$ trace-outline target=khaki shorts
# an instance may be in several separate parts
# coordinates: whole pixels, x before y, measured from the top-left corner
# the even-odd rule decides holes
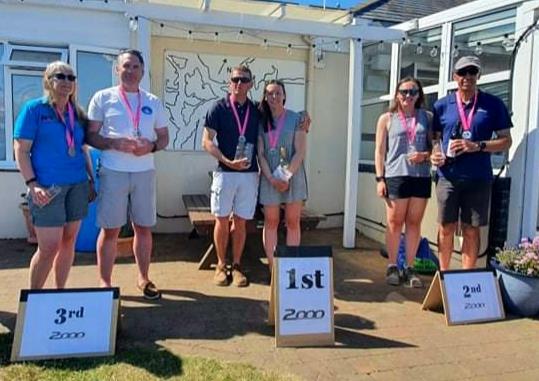
[[[226,172],[214,171],[211,189],[211,213],[218,217],[227,217],[232,213],[241,218],[248,220],[253,218],[256,208],[258,192],[259,177],[257,172],[248,172],[244,173],[238,172]]]
[[[156,174],[155,170],[139,172],[125,172],[115,171],[101,166],[98,173],[99,179],[99,188],[97,200],[97,225],[102,228],[118,228],[123,226],[127,221],[127,216],[129,216],[132,222],[139,226],[146,227],[150,227],[156,225]]]

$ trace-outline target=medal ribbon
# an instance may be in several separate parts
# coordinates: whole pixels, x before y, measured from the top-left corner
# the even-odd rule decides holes
[[[69,149],[74,149],[75,144],[74,141],[75,116],[74,109],[69,101],[67,107],[69,118],[69,122],[67,122],[57,106],[55,106],[55,111],[58,118],[65,127],[65,136],[67,145]]]
[[[248,103],[247,105],[247,109],[243,124],[242,124],[236,107],[234,102],[236,98],[233,98],[231,94],[229,97],[229,101],[235,118],[239,133],[240,136],[244,136],[245,134],[248,123],[250,116],[250,108]]]
[[[462,104],[462,100],[458,91],[457,90],[456,95],[457,107],[459,115],[460,120],[464,130],[466,131],[470,131],[471,129],[472,120],[474,115],[477,102],[478,94],[476,90],[474,97],[473,106],[467,118],[466,117],[463,105]]]
[[[280,135],[285,123],[286,110],[283,110],[283,111],[276,124],[276,128],[272,130],[271,127],[272,127],[270,122],[269,119],[267,125],[268,127],[268,140],[270,148],[271,149],[275,149],[279,140]]]
[[[135,113],[134,113],[128,100],[127,95],[124,89],[120,85],[119,89],[119,93],[125,108],[133,125],[135,131],[138,136],[140,132],[139,127],[141,116],[141,94],[139,90],[137,92],[137,107]]]
[[[405,115],[403,111],[399,110],[398,115],[401,124],[405,129],[407,137],[408,144],[411,145],[414,143],[416,134],[416,115],[414,110],[414,115],[411,119],[411,123],[410,126],[407,122]]]

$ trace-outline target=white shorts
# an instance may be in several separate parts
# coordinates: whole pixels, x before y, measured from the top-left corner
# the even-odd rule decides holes
[[[244,173],[236,172],[228,172],[214,171],[211,189],[211,213],[218,217],[227,217],[232,213],[241,218],[248,220],[253,218],[255,211],[257,202],[259,177],[257,172],[248,172]]]
[[[112,170],[101,166],[99,170],[99,188],[97,202],[97,225],[102,228],[117,228],[123,226],[127,221],[128,213],[132,222],[139,226],[150,227],[156,225],[156,174],[155,170],[139,172],[121,172]]]

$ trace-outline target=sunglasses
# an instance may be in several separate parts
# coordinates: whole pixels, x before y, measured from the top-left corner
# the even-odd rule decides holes
[[[398,92],[401,95],[405,97],[408,96],[414,97],[418,95],[419,94],[419,90],[417,88],[413,88],[411,89],[399,89]]]
[[[246,77],[233,77],[229,80],[231,80],[231,82],[236,84],[239,83],[247,83],[251,82],[251,79]]]
[[[72,74],[57,73],[52,75],[48,78],[54,78],[62,81],[67,80],[71,82],[73,82],[76,80],[76,76]]]
[[[456,71],[456,74],[461,77],[463,77],[467,75],[475,76],[476,75],[479,73],[479,69],[477,67],[473,66],[469,67],[466,67]]]

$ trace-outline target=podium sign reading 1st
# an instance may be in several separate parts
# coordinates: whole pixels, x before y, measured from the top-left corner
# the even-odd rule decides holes
[[[81,289],[47,290],[22,290],[21,293],[11,360],[15,361],[73,357],[83,357],[113,355],[115,350],[116,332],[119,304],[119,288],[87,288]]]
[[[331,247],[285,247],[279,246],[275,260],[273,289],[275,302],[276,340],[276,346],[334,345],[333,310],[333,285]]]

